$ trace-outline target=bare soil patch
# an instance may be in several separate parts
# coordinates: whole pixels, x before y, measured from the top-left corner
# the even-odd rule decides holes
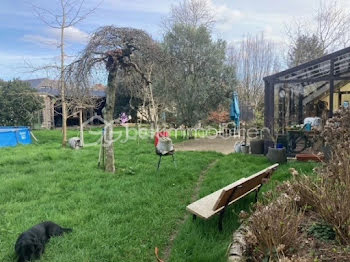
[[[231,137],[217,137],[215,138],[204,138],[188,140],[177,144],[175,146],[176,151],[213,151],[221,153],[226,155],[234,152],[234,146],[236,142],[240,141],[240,139]]]

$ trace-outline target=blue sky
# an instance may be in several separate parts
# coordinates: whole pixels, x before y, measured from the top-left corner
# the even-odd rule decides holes
[[[54,8],[56,0],[1,0],[0,11],[0,78],[7,80],[15,78],[27,79],[46,76],[46,72],[31,72],[33,67],[42,66],[56,62],[60,51],[52,43],[56,42],[59,36],[57,31],[49,28],[34,15],[31,3],[48,8]],[[264,31],[266,36],[282,45],[285,41],[284,30],[285,24],[289,22],[294,18],[300,19],[309,17],[313,15],[318,5],[318,0],[207,0],[216,16],[216,26],[214,31],[215,37],[224,39],[231,43],[235,43],[246,34],[253,34]],[[76,55],[84,46],[90,34],[99,27],[105,25],[127,26],[144,29],[157,39],[161,39],[161,21],[169,12],[171,5],[175,5],[179,1],[169,0],[103,0],[94,13],[73,28],[69,29],[67,33],[67,54]],[[95,7],[102,0],[86,0],[86,8]],[[345,5],[350,7],[350,0],[340,0]]]

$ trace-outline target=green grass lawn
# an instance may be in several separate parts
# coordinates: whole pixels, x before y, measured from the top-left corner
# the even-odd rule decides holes
[[[176,230],[180,231],[173,244],[170,261],[225,261],[225,253],[233,232],[239,225],[236,214],[241,209],[248,209],[254,195],[248,196],[229,209],[224,220],[224,232],[219,233],[217,229],[217,216],[208,221],[197,220],[192,222],[191,216],[177,229],[178,222],[186,215],[185,207],[189,203],[201,171],[207,168],[212,161],[218,160],[217,164],[208,172],[200,190],[200,197],[210,193],[244,176],[248,176],[269,165],[266,158],[242,155],[224,155],[207,152],[176,152],[177,166],[176,170],[170,158],[164,158],[159,172],[155,173],[158,158],[155,154],[152,139],[141,140],[139,146],[135,140],[124,143],[117,142],[115,147],[117,174],[108,174],[97,168],[99,146],[86,147],[82,150],[61,149],[60,144],[61,136],[58,130],[52,131],[34,131],[40,143],[20,147],[0,149],[0,261],[14,261],[14,244],[19,234],[33,225],[45,220],[51,220],[65,227],[72,227],[74,232],[61,238],[55,238],[50,241],[41,261],[100,261],[155,261],[154,246],[160,247],[161,254],[169,244],[169,236]],[[278,182],[289,178],[287,169],[291,166],[308,173],[315,165],[306,163],[292,163],[280,167],[264,190],[271,188]],[[96,141],[96,136],[87,134],[86,142]],[[77,131],[69,130],[69,136],[77,136]]]

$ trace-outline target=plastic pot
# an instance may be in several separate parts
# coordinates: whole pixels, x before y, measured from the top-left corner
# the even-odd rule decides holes
[[[286,148],[279,148],[269,147],[268,150],[267,157],[271,163],[286,163],[287,161],[287,157]]]
[[[264,155],[267,155],[268,151],[268,150],[270,147],[274,147],[274,142],[271,140],[264,140]]]
[[[254,140],[250,141],[251,153],[252,154],[263,154],[264,152],[264,140],[260,139],[256,139],[258,140]]]
[[[241,145],[240,148],[242,153],[247,154],[249,154],[250,146],[248,145]]]
[[[237,153],[241,153],[241,144],[242,143],[238,142],[234,145],[234,152]]]

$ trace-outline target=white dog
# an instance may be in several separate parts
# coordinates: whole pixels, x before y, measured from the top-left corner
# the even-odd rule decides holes
[[[69,142],[70,147],[73,149],[80,149],[81,147],[80,138],[76,137],[71,137],[73,138],[70,138],[68,142]]]

